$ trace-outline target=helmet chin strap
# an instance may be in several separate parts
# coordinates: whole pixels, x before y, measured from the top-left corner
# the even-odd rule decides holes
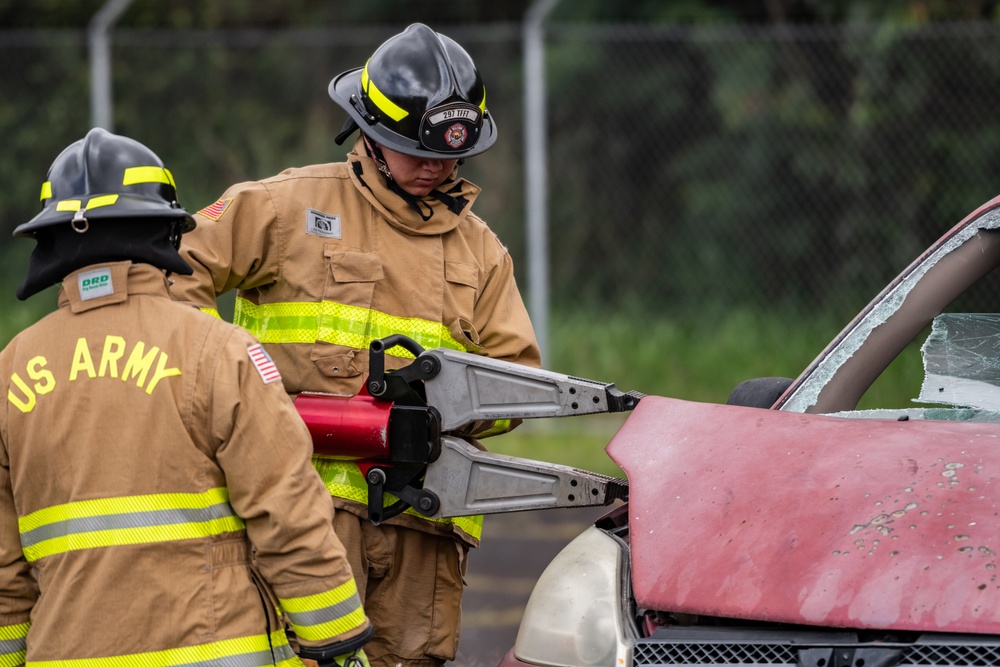
[[[407,192],[394,180],[382,151],[378,144],[371,141],[366,135],[362,135],[368,154],[374,161],[379,171],[385,179],[389,189],[399,196],[425,221],[429,220],[433,215],[433,210],[430,205]]]
[[[376,144],[370,141],[366,135],[362,135],[369,156],[374,160],[379,171],[385,177],[388,182],[395,182],[390,171],[381,148]]]
[[[403,199],[425,222],[432,217],[434,212],[432,206],[427,202],[405,191],[393,178],[386,162],[383,152],[377,143],[371,141],[366,135],[362,135],[368,154],[376,164],[379,171],[385,179],[388,188]],[[437,189],[433,189],[428,195],[442,202],[451,211],[456,215],[460,214],[467,201],[463,198],[455,198]]]

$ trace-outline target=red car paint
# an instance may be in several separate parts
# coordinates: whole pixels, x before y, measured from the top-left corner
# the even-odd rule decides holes
[[[997,566],[1000,549],[1000,506],[997,502],[1000,470],[1000,424],[927,421],[862,420],[699,403],[652,396],[644,398],[606,449],[626,472],[630,483],[629,521],[633,592],[640,607],[696,614],[828,626],[1000,634],[1000,583]]]

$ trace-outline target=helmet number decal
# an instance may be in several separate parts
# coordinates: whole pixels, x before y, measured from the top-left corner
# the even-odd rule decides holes
[[[473,124],[479,122],[479,110],[474,106],[463,106],[459,107],[453,107],[436,111],[432,110],[427,117],[427,122],[435,126],[449,121],[460,120]]]
[[[474,146],[479,137],[479,133],[483,120],[483,114],[478,107],[465,103],[450,103],[430,109],[426,112],[421,122],[420,139],[423,146],[430,150],[446,153],[466,151]]]

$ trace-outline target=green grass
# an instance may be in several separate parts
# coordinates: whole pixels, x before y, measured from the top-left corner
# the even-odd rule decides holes
[[[819,316],[807,319],[787,312],[763,312],[746,309],[711,315],[694,312],[675,313],[659,316],[635,312],[603,317],[585,311],[553,316],[549,356],[545,366],[561,372],[616,384],[621,389],[707,402],[724,402],[735,385],[748,378],[766,376],[795,377],[822,349],[847,321],[828,316]]]

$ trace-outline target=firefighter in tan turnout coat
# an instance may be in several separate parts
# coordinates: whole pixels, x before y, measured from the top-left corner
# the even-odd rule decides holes
[[[369,343],[392,334],[405,334],[425,349],[444,347],[538,367],[541,360],[532,327],[516,285],[511,257],[494,233],[471,211],[481,189],[457,174],[458,161],[486,151],[496,141],[496,127],[486,108],[485,88],[472,59],[456,42],[419,23],[383,43],[364,66],[343,73],[332,80],[328,92],[350,115],[337,143],[361,130],[345,162],[293,168],[265,180],[236,184],[196,216],[198,228],[185,238],[180,251],[195,271],[191,278],[180,276],[171,290],[175,297],[209,310],[216,308],[216,296],[237,288],[234,321],[259,337],[279,368],[289,393],[322,392],[354,396],[367,378]],[[317,456],[313,461],[337,505],[336,530],[347,549],[375,635],[365,650],[374,665],[437,665],[456,656],[466,551],[480,542],[481,516],[432,521],[410,510],[374,526],[367,519],[367,487],[356,463]],[[398,346],[384,351],[387,369],[410,364],[414,356]],[[511,424],[495,424],[467,435],[478,437],[507,430]]]
[[[3,403],[0,424],[0,664],[86,665],[92,667],[195,665],[300,665],[292,647],[323,665],[364,662],[363,646],[372,634],[341,544],[331,528],[333,509],[323,484],[310,464],[311,443],[270,359],[250,333],[169,299],[167,277],[190,271],[176,251],[181,233],[193,227],[193,218],[177,204],[173,178],[158,157],[138,142],[96,128],[58,155],[42,188],[43,211],[14,232],[37,241],[18,297],[23,299],[61,280],[57,310],[15,337],[0,355]],[[295,630],[291,644],[285,627]]]

